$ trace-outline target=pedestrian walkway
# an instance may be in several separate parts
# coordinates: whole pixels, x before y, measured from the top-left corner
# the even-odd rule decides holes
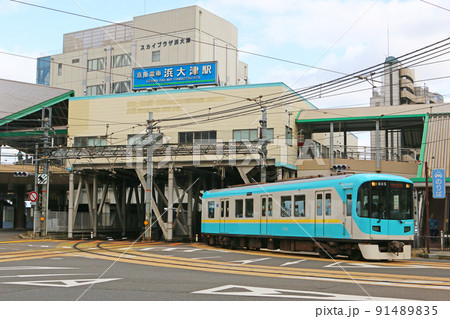
[[[22,239],[20,235],[27,232],[25,231],[27,230],[18,230],[4,229],[0,229],[0,241],[9,241]]]

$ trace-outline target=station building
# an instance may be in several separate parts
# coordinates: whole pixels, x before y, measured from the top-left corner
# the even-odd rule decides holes
[[[37,84],[47,85],[74,90],[76,96],[114,94],[132,92],[132,81],[131,76],[133,68],[139,68],[211,61],[217,61],[218,73],[218,86],[248,84],[248,66],[238,59],[238,30],[233,24],[198,6],[182,8],[135,17],[130,21],[65,34],[62,53],[39,58],[37,66]]]

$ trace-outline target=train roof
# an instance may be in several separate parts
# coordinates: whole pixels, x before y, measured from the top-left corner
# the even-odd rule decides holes
[[[329,186],[333,187],[344,183],[353,184],[358,186],[364,182],[372,180],[386,180],[413,183],[408,179],[400,176],[384,174],[350,174],[348,175],[339,175],[326,177],[322,177],[303,179],[299,179],[283,181],[272,183],[256,184],[246,185],[235,187],[211,190],[204,193],[203,198],[209,198],[221,196],[233,196],[245,194],[249,192],[256,193],[266,193],[292,190],[297,189],[299,184],[304,186],[304,188],[325,187]]]

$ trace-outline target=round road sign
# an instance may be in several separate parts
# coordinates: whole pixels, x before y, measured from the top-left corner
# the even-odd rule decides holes
[[[37,192],[33,191],[29,193],[29,200],[33,202],[36,202],[38,198],[38,196]]]

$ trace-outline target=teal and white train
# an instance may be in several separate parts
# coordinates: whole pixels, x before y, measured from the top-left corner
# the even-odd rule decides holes
[[[204,193],[202,203],[202,233],[209,245],[219,245],[230,248],[245,247],[252,249],[266,248],[293,251],[309,251],[318,252],[321,257],[345,255],[352,259],[380,260],[411,259],[411,246],[414,236],[413,185],[410,180],[398,176],[379,174],[356,174],[319,178],[292,180],[273,183],[247,185],[224,189],[212,190]]]

